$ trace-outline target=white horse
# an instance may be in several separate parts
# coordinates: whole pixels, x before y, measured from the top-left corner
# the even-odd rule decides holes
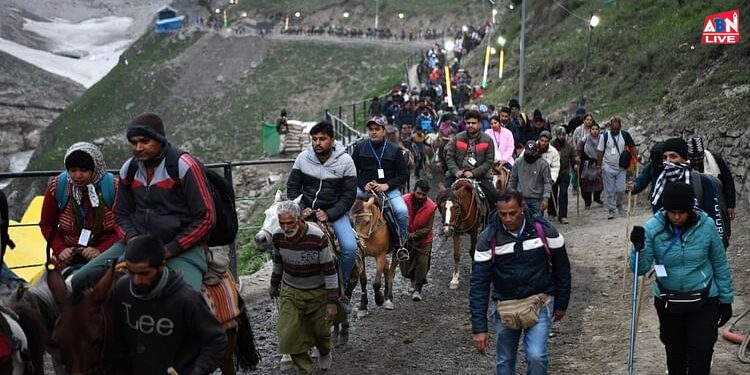
[[[269,208],[264,211],[265,218],[261,228],[256,234],[254,238],[257,250],[271,252],[272,240],[273,233],[280,228],[278,221],[277,209],[279,203],[285,200],[285,195],[278,189],[275,195],[273,204]],[[294,199],[294,202],[298,203],[301,201],[302,195],[301,195]]]

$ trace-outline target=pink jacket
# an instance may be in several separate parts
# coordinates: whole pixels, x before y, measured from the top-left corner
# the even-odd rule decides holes
[[[501,127],[499,132],[494,131],[492,128],[485,131],[493,140],[495,151],[495,162],[501,161],[506,162],[512,165],[514,162],[513,156],[514,150],[514,138],[511,131],[503,127]]]

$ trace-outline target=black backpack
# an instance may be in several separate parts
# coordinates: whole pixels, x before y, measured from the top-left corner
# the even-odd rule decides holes
[[[207,184],[211,193],[213,202],[215,207],[216,219],[215,223],[208,235],[207,242],[209,246],[222,246],[231,244],[235,240],[238,230],[238,219],[235,204],[235,197],[233,186],[227,182],[225,178],[211,168],[206,168],[203,164],[196,160],[200,166],[206,177]],[[176,148],[168,146],[165,157],[165,167],[168,174],[175,182],[179,187],[180,183],[178,164],[181,155],[186,152]],[[127,171],[127,180],[132,181],[138,169],[138,164],[133,162],[131,158]]]

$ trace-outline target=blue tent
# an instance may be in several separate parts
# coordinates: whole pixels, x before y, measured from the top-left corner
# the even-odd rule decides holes
[[[159,10],[157,15],[157,19],[155,23],[155,33],[160,34],[174,32],[178,31],[182,28],[184,19],[184,15],[178,15],[176,10],[170,6],[166,6]]]

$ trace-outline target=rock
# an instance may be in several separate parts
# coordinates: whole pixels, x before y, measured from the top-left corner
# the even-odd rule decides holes
[[[9,171],[10,165],[10,160],[4,155],[0,154],[0,172],[5,172]]]
[[[130,102],[126,104],[125,109],[125,110],[129,110],[133,108],[134,106],[135,108],[135,104],[134,102]]]

